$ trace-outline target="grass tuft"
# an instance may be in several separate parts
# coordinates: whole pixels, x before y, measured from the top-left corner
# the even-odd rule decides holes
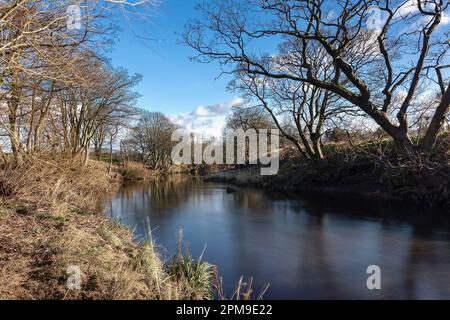
[[[188,291],[189,298],[194,299],[202,299],[206,298],[211,299],[213,298],[213,294],[211,282],[215,274],[215,270],[214,266],[206,262],[200,260],[196,260],[188,253],[181,256],[176,257],[170,267],[169,274],[173,276],[175,280],[181,282]]]

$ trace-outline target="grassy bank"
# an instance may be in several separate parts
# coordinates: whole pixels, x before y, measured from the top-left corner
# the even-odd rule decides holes
[[[142,163],[134,162],[128,162],[120,166],[120,173],[125,181],[143,181],[148,179],[153,176],[153,172],[152,172],[145,167]]]
[[[171,166],[165,170],[160,170],[156,171],[146,167],[142,163],[131,161],[127,161],[129,162],[121,163],[118,170],[122,177],[124,181],[128,182],[139,181],[143,181],[157,177],[174,174],[181,175],[187,175],[196,174],[188,166],[174,165]]]
[[[207,298],[210,294],[210,281],[194,282],[188,277],[200,277],[195,271],[193,275],[186,272],[194,266],[203,274],[209,274],[211,267],[204,262],[194,262],[191,258],[183,262],[177,260],[176,273],[171,273],[171,268],[164,264],[151,244],[140,246],[134,243],[131,231],[106,218],[97,211],[96,204],[101,194],[117,186],[119,178],[117,172],[113,172],[112,177],[108,175],[108,166],[100,162],[92,162],[86,167],[81,167],[78,162],[61,159],[41,158],[27,161],[19,166],[6,163],[0,170],[0,299],[198,299]],[[68,280],[78,267],[80,271],[80,290],[70,290],[67,285]]]
[[[287,191],[295,193],[302,192],[322,193],[341,198],[366,198],[424,205],[438,207],[450,207],[450,158],[448,152],[437,150],[433,156],[425,161],[414,159],[397,159],[391,142],[386,140],[380,143],[367,143],[355,145],[337,144],[330,144],[324,147],[326,151],[325,159],[314,161],[306,161],[300,158],[293,152],[282,155],[279,173],[273,176],[261,176],[259,168],[255,166],[225,171],[205,176],[205,180],[225,182],[239,186],[253,186],[273,190]],[[442,150],[448,150],[448,140],[440,144]]]

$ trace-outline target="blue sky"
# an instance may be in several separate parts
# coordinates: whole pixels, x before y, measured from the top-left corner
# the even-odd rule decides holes
[[[139,73],[143,75],[143,80],[136,89],[143,96],[139,99],[138,106],[151,111],[159,111],[171,116],[182,125],[192,129],[192,126],[203,126],[213,130],[210,134],[219,134],[219,128],[232,105],[239,102],[235,94],[227,93],[226,86],[231,77],[225,75],[218,79],[221,70],[217,64],[200,64],[190,61],[189,57],[195,54],[193,50],[177,43],[181,36],[185,22],[199,14],[194,8],[198,0],[163,0],[160,5],[145,23],[141,23],[131,16],[126,20],[122,20],[122,31],[111,55],[113,65],[127,68],[130,73]]]
[[[138,107],[151,111],[157,111],[165,113],[175,122],[189,131],[205,132],[207,135],[220,136],[227,116],[232,106],[241,102],[237,95],[226,91],[227,84],[231,79],[229,75],[224,75],[219,78],[220,68],[216,63],[200,64],[190,61],[189,57],[195,54],[193,50],[178,43],[186,23],[191,18],[199,17],[199,13],[194,9],[197,3],[205,0],[160,0],[161,4],[152,13],[145,23],[132,14],[126,17],[121,16],[120,23],[123,30],[110,57],[114,66],[127,68],[130,73],[139,73],[143,75],[143,80],[136,89],[142,96],[138,102]],[[408,0],[401,11],[402,16],[418,10],[414,0]],[[268,38],[260,47],[266,50],[275,48],[276,41]],[[446,29],[450,19],[448,15],[444,15],[441,30]]]

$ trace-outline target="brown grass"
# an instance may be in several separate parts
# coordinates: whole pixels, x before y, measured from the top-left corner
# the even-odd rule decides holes
[[[92,162],[84,169],[77,163],[67,160],[34,159],[19,166],[7,165],[0,173],[0,299],[184,299],[192,296],[188,288],[168,275],[164,269],[163,264],[152,245],[139,246],[134,243],[131,232],[95,212],[98,196],[113,186],[107,174],[107,165],[97,162]],[[69,266],[78,266],[81,271],[81,290],[69,290],[66,284],[70,275],[67,272]]]
[[[146,168],[140,163],[134,162],[126,162],[121,168],[121,173],[124,179],[124,180],[131,181],[138,181],[145,180],[152,176],[152,172]]]
[[[8,164],[0,174],[0,190],[2,190],[2,195],[12,199],[20,200],[21,203],[26,203],[31,204],[36,207],[51,209],[62,210],[77,208],[81,210],[94,210],[98,195],[112,187],[108,174],[107,166],[99,162],[91,162],[89,166],[83,167],[76,161],[64,159],[52,160],[46,160],[37,158],[18,165]]]

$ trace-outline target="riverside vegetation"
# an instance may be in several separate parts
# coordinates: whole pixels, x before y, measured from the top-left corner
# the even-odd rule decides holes
[[[159,253],[158,245],[149,239],[141,243],[136,243],[131,230],[109,219],[99,211],[97,204],[100,196],[117,188],[122,184],[123,167],[114,166],[112,171],[107,163],[92,160],[85,166],[80,165],[80,160],[42,156],[26,160],[21,166],[9,161],[0,168],[0,299],[142,299],[173,300],[212,299],[246,299],[262,298],[267,286],[256,297],[252,287],[252,280],[245,282],[241,277],[236,286],[236,290],[229,296],[222,290],[222,281],[213,265],[192,256],[183,247],[182,234],[179,239],[179,249],[177,255],[166,261]],[[70,265],[80,268],[80,290],[69,289]],[[147,171],[144,176],[148,179],[153,175]],[[139,163],[130,167],[142,167]]]
[[[130,232],[99,214],[95,207],[99,195],[123,180],[148,179],[153,174],[164,174],[171,171],[172,132],[179,127],[166,115],[137,108],[138,93],[134,91],[142,76],[112,65],[107,56],[117,32],[113,13],[122,8],[125,13],[139,13],[132,18],[145,16],[145,8],[154,9],[154,0],[130,1],[97,0],[86,2],[74,26],[68,23],[68,0],[10,0],[0,2],[0,78],[2,83],[0,95],[0,298],[175,299],[221,297],[220,281],[207,263],[180,254],[169,264],[161,260],[153,242],[140,246],[134,243]],[[450,60],[448,34],[448,1],[412,1],[338,0],[339,6],[330,6],[328,1],[212,0],[199,7],[198,18],[188,22],[180,42],[195,52],[193,61],[220,63],[220,72],[233,76],[228,89],[242,98],[229,117],[227,127],[231,129],[278,129],[283,138],[281,172],[275,177],[258,177],[249,169],[222,173],[209,177],[246,185],[255,185],[298,192],[318,188],[332,194],[353,193],[402,200],[405,204],[420,203],[449,207]],[[67,290],[68,266],[78,266],[81,271],[81,290]],[[178,169],[190,173],[230,170],[230,167],[197,164]],[[240,281],[237,297],[251,297],[251,285],[243,292]],[[375,5],[384,19],[371,17]]]
[[[311,161],[302,160],[293,149],[288,147],[281,151],[280,169],[279,174],[272,176],[260,176],[258,167],[252,166],[222,167],[211,172],[205,169],[205,181],[225,182],[239,186],[250,186],[295,193],[307,193],[324,194],[328,196],[348,199],[369,198],[373,200],[397,202],[411,206],[436,207],[447,208],[450,204],[450,164],[449,155],[450,137],[448,133],[444,133],[439,138],[431,157],[425,161],[419,161],[412,159],[406,161],[397,157],[392,140],[388,139],[375,139],[355,141],[344,139],[340,142],[330,142],[323,145],[326,156],[322,159]]]
[[[154,243],[136,244],[130,231],[109,220],[96,210],[97,200],[101,194],[113,188],[123,179],[132,179],[150,176],[144,168],[153,165],[153,170],[166,167],[168,151],[172,147],[149,137],[149,124],[155,125],[165,133],[174,126],[161,114],[138,110],[135,105],[139,95],[133,90],[142,77],[137,74],[129,75],[127,69],[113,67],[107,56],[117,33],[117,22],[113,16],[119,9],[124,14],[134,14],[133,19],[145,18],[158,5],[154,0],[134,1],[97,0],[85,2],[82,9],[71,1],[63,0],[11,0],[0,3],[0,53],[1,57],[0,124],[0,299],[197,299],[212,298],[212,266],[183,255],[168,264],[160,258]],[[67,281],[78,267],[80,272],[80,290],[68,290]],[[112,156],[118,148],[122,165],[120,173]],[[128,158],[140,151],[142,164],[136,165]],[[127,140],[119,141],[120,134],[127,129]],[[91,152],[97,157],[97,161],[92,160]],[[103,154],[104,163],[98,161]],[[132,119],[140,119],[136,125]]]
[[[151,0],[137,2],[102,0],[84,2],[81,8],[71,1],[61,0],[11,0],[0,3],[1,56],[0,129],[0,299],[185,299],[206,298],[204,289],[193,286],[181,271],[173,275],[158,255],[152,243],[141,245],[135,244],[131,232],[106,218],[95,209],[98,196],[116,186],[119,176],[112,160],[113,147],[120,130],[136,112],[134,105],[138,96],[132,89],[140,80],[140,75],[129,75],[125,69],[113,67],[106,55],[116,34],[116,22],[112,16],[120,9],[125,14],[136,14],[134,18],[147,16],[157,3]],[[71,270],[81,270],[80,279],[80,290],[69,290],[67,284]],[[108,149],[109,160],[106,164],[89,159],[91,151],[97,154]],[[182,266],[198,262],[183,260]]]
[[[227,88],[243,98],[243,107],[235,110],[228,123],[230,128],[264,129],[276,127],[290,146],[285,149],[295,150],[295,156],[285,161],[282,175],[272,178],[258,178],[248,172],[220,176],[244,181],[248,175],[254,183],[295,190],[314,186],[327,187],[364,185],[399,199],[448,206],[449,146],[448,142],[450,98],[448,23],[449,1],[373,1],[369,0],[337,1],[337,7],[330,1],[249,1],[227,0],[209,2],[199,6],[199,17],[192,19],[186,26],[182,42],[193,51],[192,60],[201,63],[215,63],[220,65],[220,73],[234,76]],[[336,145],[333,140],[339,132],[345,143]]]
[[[97,198],[103,193],[116,187],[120,181],[117,174],[114,181],[108,173],[108,166],[104,163],[92,161],[85,167],[80,166],[78,162],[57,158],[45,157],[28,161],[23,165],[6,164],[0,171],[0,299],[7,299],[202,299],[211,297],[212,266],[204,262],[195,261],[188,256],[174,260],[170,267],[161,259],[152,243],[134,244],[131,231],[108,219],[96,211]],[[69,290],[67,286],[68,273],[67,268],[72,265],[81,269],[81,290]]]

